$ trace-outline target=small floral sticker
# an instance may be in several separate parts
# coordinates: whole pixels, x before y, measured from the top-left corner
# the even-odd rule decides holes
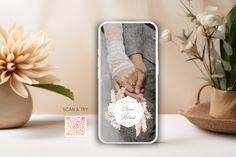
[[[86,136],[87,132],[87,116],[65,116],[65,136],[68,137],[82,137]]]

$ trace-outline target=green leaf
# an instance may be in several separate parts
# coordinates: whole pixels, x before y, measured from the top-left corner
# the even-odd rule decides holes
[[[231,69],[230,71],[227,71],[227,68],[225,69],[227,89],[229,89],[236,90],[234,86],[236,78],[236,38],[236,5],[234,5],[234,6],[228,14],[226,18],[227,21],[226,24],[225,41],[221,40],[220,41],[220,46],[221,58],[225,61],[230,63]],[[231,54],[232,52],[232,55],[228,55]]]
[[[210,76],[213,78],[224,78],[226,76],[223,74],[214,74]]]
[[[211,48],[210,51],[210,55],[211,59],[213,59],[220,60],[221,62],[221,58],[218,53],[215,49]]]
[[[213,59],[218,60],[218,63],[220,61],[223,65],[225,71],[231,71],[232,69],[232,68],[229,62],[228,61],[224,61],[220,56],[217,51],[213,48],[211,48],[210,51],[211,52],[210,55],[212,56],[210,56],[213,61]],[[221,66],[219,67],[217,67],[221,64],[217,63],[215,64],[220,64],[216,66],[216,68],[221,68]],[[216,69],[216,71],[220,71],[217,69]]]
[[[235,80],[232,86],[228,87],[227,90],[234,90],[234,87],[236,83],[236,80]]]
[[[225,73],[221,63],[221,61],[217,61],[216,60],[215,65],[216,74],[221,74],[225,75]]]
[[[232,69],[232,68],[229,62],[227,61],[222,60],[223,67],[225,71],[231,71]]]
[[[53,84],[36,84],[32,85],[32,86],[45,89],[52,91],[67,97],[71,99],[72,100],[74,100],[74,96],[72,91],[69,91],[71,90],[64,87],[64,86]]]
[[[231,56],[233,53],[232,46],[231,48],[230,44],[225,41],[223,41],[223,47],[225,51],[228,56]]]
[[[220,80],[220,86],[221,90],[226,90],[227,88],[226,83],[226,79],[224,78]]]
[[[226,27],[227,33],[226,31],[227,35],[229,35],[234,31],[236,18],[236,5],[235,5],[228,14],[226,18],[227,19],[227,23]]]
[[[229,87],[233,86],[234,82],[235,84],[236,76],[236,64],[233,65],[235,66],[233,66],[231,71],[227,74],[227,79],[228,83],[227,81],[227,87]]]

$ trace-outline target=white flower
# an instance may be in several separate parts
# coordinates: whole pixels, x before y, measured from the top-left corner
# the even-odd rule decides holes
[[[170,31],[166,29],[163,31],[162,30],[161,37],[161,41],[166,42],[168,42],[172,40],[172,35]]]
[[[222,17],[218,15],[208,14],[210,15],[198,14],[197,16],[197,20],[199,21],[201,25],[209,27],[212,27],[222,25],[224,20],[223,17]]]
[[[203,25],[202,23],[204,23],[204,21],[205,15],[201,13],[197,14],[196,17],[197,21],[199,21],[199,23]]]
[[[25,87],[25,84],[30,84],[28,85],[43,83],[53,83],[59,80],[53,76],[49,75],[50,70],[54,69],[52,66],[44,63],[45,59],[48,57],[50,50],[49,46],[50,42],[45,42],[44,37],[42,33],[35,34],[34,36],[30,36],[26,33],[24,31],[22,27],[14,24],[7,33],[4,29],[0,27],[0,39],[1,37],[0,46],[0,84],[5,84],[3,83],[9,82],[10,86],[15,93],[22,97],[26,98],[28,97],[28,93]]]
[[[217,14],[218,8],[213,6],[208,6],[204,12],[197,15],[196,17],[197,19],[200,23],[202,25],[206,27],[211,27],[218,26],[222,24],[223,24],[224,20],[225,19],[221,16],[220,16]]]
[[[222,26],[221,24],[218,28],[218,32],[219,31],[225,34],[226,28],[224,24]]]
[[[211,27],[216,26],[218,26],[222,24],[223,22],[223,18],[217,15],[212,14],[208,14],[210,15],[205,16],[204,20],[203,25]]]
[[[189,40],[188,40],[184,41],[184,42],[180,44],[180,50],[182,53],[186,53],[187,55],[191,56],[197,53],[197,51],[196,46]]]
[[[213,37],[217,38],[222,40],[225,39],[225,32],[226,30],[225,25],[220,25],[217,30],[213,33]]]

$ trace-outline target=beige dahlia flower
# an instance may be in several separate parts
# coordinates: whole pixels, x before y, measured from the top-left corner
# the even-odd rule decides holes
[[[24,85],[40,84],[38,83],[44,84],[53,83],[59,80],[51,75],[49,75],[50,70],[55,68],[45,63],[45,59],[47,58],[49,53],[51,50],[49,41],[45,41],[43,33],[38,33],[32,36],[24,32],[23,28],[13,23],[13,26],[7,31],[0,27],[0,84],[8,83],[9,81],[10,86],[15,93],[22,97],[26,98],[28,97],[28,93]]]

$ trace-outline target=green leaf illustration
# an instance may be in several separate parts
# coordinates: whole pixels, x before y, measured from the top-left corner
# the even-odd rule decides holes
[[[71,99],[72,100],[74,100],[74,96],[72,91],[71,90],[64,87],[64,86],[53,84],[36,84],[32,85],[32,86],[45,89],[49,90],[62,95],[67,97]]]
[[[225,51],[228,56],[231,56],[233,53],[232,47],[225,41],[223,41],[223,47]]]

